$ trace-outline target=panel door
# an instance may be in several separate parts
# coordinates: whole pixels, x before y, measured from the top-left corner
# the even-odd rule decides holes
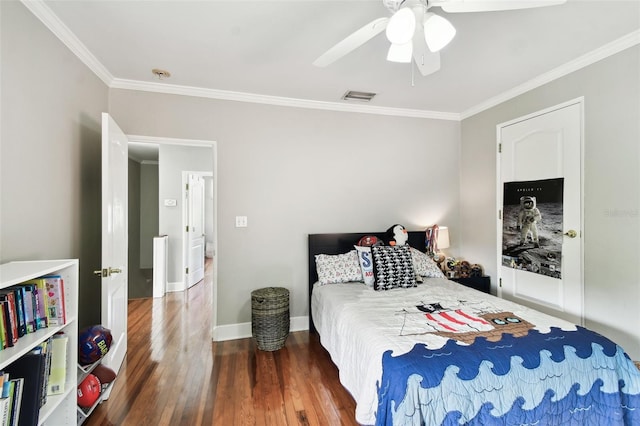
[[[118,372],[127,353],[127,309],[128,289],[127,285],[128,251],[128,139],[108,113],[102,113],[102,224],[101,283],[102,287],[101,316],[102,325],[111,330],[113,338],[111,348],[103,360],[103,364]]]
[[[583,109],[582,100],[556,107],[498,126],[499,160],[498,196],[499,212],[498,226],[499,250],[499,283],[498,294],[503,297],[578,324],[583,323],[582,192],[582,127]],[[520,182],[562,181],[560,211],[543,214],[534,234],[532,226],[524,236],[522,221],[507,213],[505,193]],[[527,258],[523,259],[524,265],[506,266],[504,252],[514,247],[506,247],[503,235],[513,225],[519,234],[516,244],[522,246],[521,253],[526,250],[531,264],[541,257],[538,269],[527,269]],[[556,259],[547,248],[554,241],[560,248],[560,256]],[[555,261],[562,268],[552,274],[539,272],[544,267],[550,268]],[[537,228],[544,225],[545,235],[537,235]],[[535,187],[539,185],[524,185],[522,189],[524,197],[527,186]],[[550,260],[545,264],[545,256]]]

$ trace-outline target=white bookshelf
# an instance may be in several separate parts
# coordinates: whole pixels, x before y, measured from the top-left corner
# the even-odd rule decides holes
[[[0,265],[0,289],[4,288],[47,275],[60,275],[64,283],[66,315],[66,324],[59,326],[52,326],[26,335],[20,338],[15,346],[0,351],[0,371],[6,367],[38,345],[59,332],[64,332],[68,337],[69,345],[67,349],[66,376],[64,393],[60,395],[48,396],[46,404],[40,408],[38,425],[56,426],[75,425],[77,421],[76,414],[77,360],[78,316],[78,259],[69,259],[67,260],[17,261]]]

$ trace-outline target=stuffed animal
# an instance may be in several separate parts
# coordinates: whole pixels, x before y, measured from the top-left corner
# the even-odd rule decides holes
[[[532,240],[536,249],[540,247],[538,236],[537,222],[541,221],[541,214],[539,210],[536,206],[536,197],[532,196],[524,196],[520,198],[520,208],[517,221],[517,228],[520,232],[520,246],[526,243],[529,232],[531,232]]]
[[[408,238],[408,232],[405,227],[399,224],[396,224],[392,226],[385,232],[384,241],[385,244],[391,246],[397,246],[406,245]]]

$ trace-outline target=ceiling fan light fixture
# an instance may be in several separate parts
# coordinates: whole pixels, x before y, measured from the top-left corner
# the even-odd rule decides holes
[[[441,16],[429,12],[425,14],[424,23],[424,34],[427,45],[432,52],[437,52],[449,44],[456,34],[456,30],[450,22]]]
[[[407,42],[409,43],[399,44],[392,43],[389,49],[387,56],[387,60],[392,62],[403,63],[411,63],[413,55],[413,45],[412,41]]]
[[[386,29],[386,34],[387,38],[391,43],[400,45],[408,43],[413,37],[416,27],[416,19],[413,11],[409,8],[402,8],[394,13],[389,20]]]

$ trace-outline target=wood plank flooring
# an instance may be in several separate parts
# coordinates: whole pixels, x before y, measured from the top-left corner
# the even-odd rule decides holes
[[[317,335],[306,332],[290,333],[283,349],[272,352],[259,351],[251,338],[222,342],[212,342],[210,336],[210,319],[211,305],[209,272],[203,281],[183,293],[170,293],[161,299],[138,299],[129,301],[128,331],[129,337],[127,357],[112,391],[110,399],[100,404],[84,424],[89,426],[104,425],[337,425],[357,425],[354,418],[355,401],[339,382],[337,370],[326,351],[320,345]]]

